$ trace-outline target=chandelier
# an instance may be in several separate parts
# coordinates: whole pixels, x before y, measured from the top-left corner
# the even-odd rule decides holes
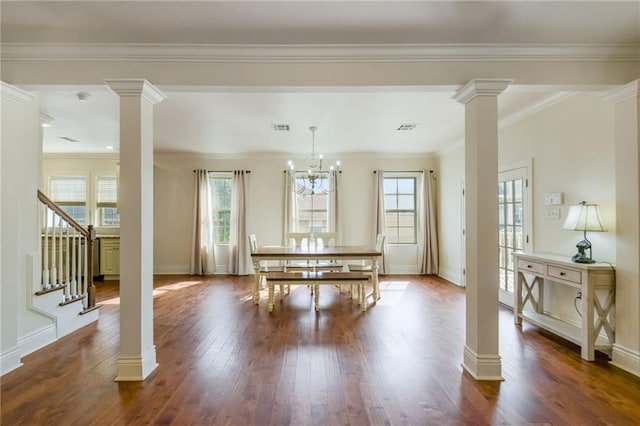
[[[293,162],[289,159],[288,166],[289,173],[294,173],[296,183],[292,188],[297,194],[308,194],[312,195],[321,194],[326,194],[333,191],[335,187],[335,174],[340,172],[340,161],[337,161],[335,165],[331,165],[328,170],[323,170],[323,155],[315,153],[315,138],[316,126],[308,127],[312,134],[312,150],[310,156],[310,164],[308,170],[304,172],[296,172]]]

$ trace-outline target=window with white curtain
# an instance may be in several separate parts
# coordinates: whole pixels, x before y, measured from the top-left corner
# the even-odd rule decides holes
[[[103,227],[118,227],[120,224],[120,216],[117,207],[117,180],[115,176],[98,176],[96,179],[96,197],[97,225]]]
[[[384,173],[384,197],[386,229],[386,238],[388,243],[393,244],[417,244],[417,221],[418,213],[417,208],[418,204],[417,193],[417,178],[415,173]]]
[[[83,176],[51,176],[49,179],[49,198],[57,204],[70,216],[77,222],[82,225],[87,225],[87,178]]]
[[[231,220],[231,206],[232,184],[232,177],[230,173],[210,173],[213,227],[214,231],[214,240],[216,244],[229,244]]]
[[[297,198],[297,220],[296,229],[300,232],[314,233],[325,232],[329,232],[329,195],[326,193],[312,193],[308,183],[301,177],[296,177],[297,188],[306,188],[300,193],[296,194]],[[329,179],[324,176],[321,186],[329,188]],[[300,172],[300,176],[306,175],[306,172]]]

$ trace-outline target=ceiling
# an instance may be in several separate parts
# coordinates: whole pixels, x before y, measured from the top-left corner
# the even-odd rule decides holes
[[[627,44],[640,42],[640,2],[473,1],[345,2],[198,1],[194,2],[162,1],[11,2],[2,1],[2,43],[118,43],[249,45],[350,45],[435,44],[439,45],[510,44],[548,45],[571,44]],[[464,133],[464,107],[452,99],[456,87],[323,87],[232,88],[226,87],[158,87],[168,98],[155,106],[154,125],[155,150],[206,154],[307,153],[311,146],[310,126],[317,125],[316,150],[325,153],[366,152],[389,153],[433,153],[461,141]],[[22,86],[40,93],[41,112],[54,118],[50,127],[44,129],[44,150],[51,153],[105,153],[108,145],[118,150],[118,97],[103,86]],[[516,116],[555,97],[550,89],[527,90],[507,90],[499,97],[499,115],[502,120]],[[287,132],[272,130],[273,124],[289,124],[291,130]],[[417,124],[413,131],[397,131],[401,124]],[[90,95],[83,103],[76,96],[81,91]]]

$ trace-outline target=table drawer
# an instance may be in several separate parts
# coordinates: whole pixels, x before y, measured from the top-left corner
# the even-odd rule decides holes
[[[545,265],[541,263],[534,262],[522,259],[518,260],[518,267],[523,273],[528,271],[532,273],[543,274],[545,273]]]
[[[570,269],[554,266],[549,265],[547,273],[551,277],[557,278],[563,280],[573,282],[579,284],[581,283],[581,273],[578,271]]]

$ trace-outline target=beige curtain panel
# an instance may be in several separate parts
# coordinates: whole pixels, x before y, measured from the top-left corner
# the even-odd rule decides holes
[[[212,217],[212,208],[209,175],[207,170],[194,170],[195,180],[192,244],[192,249],[190,261],[190,274],[195,275],[207,275],[215,273],[215,264],[214,241]]]

